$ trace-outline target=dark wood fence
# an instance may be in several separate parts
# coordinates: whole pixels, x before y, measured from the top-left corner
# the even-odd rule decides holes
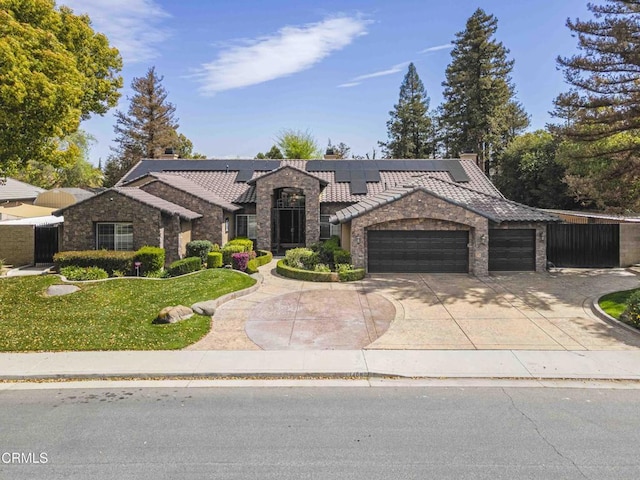
[[[57,226],[39,226],[35,228],[35,250],[34,255],[36,264],[49,263],[53,263],[53,255],[58,252],[59,231],[59,227]]]
[[[619,267],[620,241],[619,224],[549,224],[547,230],[547,260],[557,267],[600,268]]]

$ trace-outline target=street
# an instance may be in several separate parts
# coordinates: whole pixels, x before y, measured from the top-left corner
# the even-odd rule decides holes
[[[140,388],[0,391],[0,478],[5,479],[271,479],[428,479],[541,479],[637,479],[640,471],[640,420],[638,413],[640,390],[549,388],[394,388]]]

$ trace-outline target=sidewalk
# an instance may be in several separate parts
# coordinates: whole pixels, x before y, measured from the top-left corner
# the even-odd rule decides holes
[[[454,379],[470,378],[477,379],[539,379],[640,380],[640,351],[526,351],[522,350],[446,351],[350,350],[328,351],[183,351],[64,352],[60,353],[0,353],[0,380],[55,379],[142,378],[169,379],[179,377],[223,378],[228,377],[271,378],[352,378],[384,377]]]

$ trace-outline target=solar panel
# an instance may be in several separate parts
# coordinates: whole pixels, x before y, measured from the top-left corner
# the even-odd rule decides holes
[[[346,170],[336,170],[335,173],[335,181],[338,182],[349,182],[351,179],[350,171]]]
[[[352,195],[367,194],[368,192],[367,185],[365,181],[363,180],[352,180],[350,183],[350,191]]]
[[[235,180],[236,183],[243,182],[245,183],[249,181],[253,177],[254,171],[252,170],[239,170]]]
[[[469,182],[470,180],[459,161],[452,161],[449,166],[449,170],[448,171],[452,178],[456,182]]]

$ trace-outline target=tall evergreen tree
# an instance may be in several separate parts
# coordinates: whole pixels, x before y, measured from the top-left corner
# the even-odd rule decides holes
[[[389,113],[391,117],[387,123],[388,141],[378,143],[383,149],[383,155],[389,158],[426,158],[434,156],[431,119],[428,113],[429,101],[425,88],[419,77],[414,64],[410,63],[408,70],[400,87],[399,101]]]
[[[114,154],[110,156],[105,167],[105,186],[112,186],[142,158],[157,158],[169,147],[178,148],[180,141],[176,131],[178,124],[175,116],[175,106],[167,100],[168,93],[161,84],[163,77],[156,74],[155,67],[151,67],[147,72],[146,76],[133,78],[131,86],[135,94],[129,98],[130,104],[127,113],[116,111],[116,124],[114,128],[116,135],[116,147],[112,148]]]
[[[498,21],[493,15],[487,15],[482,9],[478,9],[467,21],[465,30],[457,33],[451,53],[452,59],[446,70],[446,80],[442,84],[444,88],[441,122],[443,130],[448,134],[447,150],[454,156],[467,151],[471,151],[478,154],[478,162],[489,175],[493,160],[504,148],[508,142],[528,126],[529,120],[521,105],[515,99],[514,87],[510,77],[514,62],[506,57],[510,51],[494,38]]]

